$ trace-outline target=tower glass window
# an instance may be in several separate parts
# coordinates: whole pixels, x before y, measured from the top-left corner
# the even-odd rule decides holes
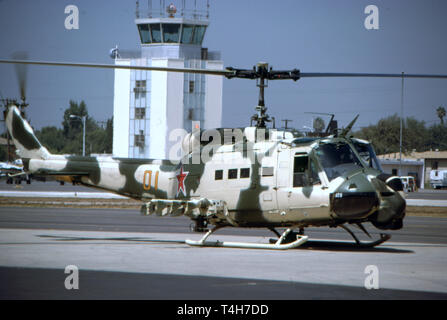
[[[155,24],[151,24],[151,30],[152,42],[155,43],[161,43],[162,41],[161,32],[161,28],[159,23]]]
[[[136,134],[134,137],[134,145],[137,147],[144,148],[145,144],[145,139],[144,132],[143,130],[139,130],[139,134]]]
[[[192,43],[193,37],[194,25],[190,25],[184,24],[186,25],[183,25],[182,37],[181,38],[181,43],[190,44]]]
[[[177,43],[179,42],[179,38],[180,24],[164,24],[162,25],[163,33],[163,38],[165,43]]]
[[[139,108],[135,108],[135,119],[144,119],[145,117],[145,108],[137,107]]]
[[[136,80],[135,83],[134,94],[135,92],[135,99],[142,98],[146,97],[146,80]]]
[[[197,26],[199,25],[195,26],[193,38],[193,44],[195,44],[199,45],[202,43],[206,28],[206,26]]]
[[[149,25],[147,24],[139,24],[138,26],[140,37],[141,43],[145,44],[150,43],[151,43],[151,39],[149,29]]]

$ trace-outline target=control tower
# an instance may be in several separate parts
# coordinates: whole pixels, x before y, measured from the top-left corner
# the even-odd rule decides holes
[[[200,121],[200,129],[221,128],[222,110],[222,77],[209,75],[168,72],[115,69],[114,90],[114,120],[113,155],[118,157],[172,159],[178,159],[181,154],[173,155],[170,151],[172,145],[179,145],[178,139],[170,142],[169,135],[176,129],[192,130],[192,121]],[[209,3],[206,1],[206,10],[198,10],[196,0],[194,9],[186,9],[184,0],[179,10],[173,3],[166,6],[164,0],[162,0],[158,9],[153,10],[152,1],[148,1],[146,14],[141,11],[138,0],[135,23],[139,34],[141,50],[137,55],[127,57],[117,47],[111,51],[111,55],[115,60],[115,64],[125,65],[188,68],[223,69],[223,63],[220,58],[220,53],[208,51],[202,44],[209,22]]]

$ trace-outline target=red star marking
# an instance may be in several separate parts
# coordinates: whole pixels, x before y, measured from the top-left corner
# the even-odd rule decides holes
[[[182,192],[184,196],[186,196],[186,192],[184,183],[189,172],[185,172],[183,171],[183,167],[180,168],[180,173],[176,176],[178,181],[178,185],[177,196],[178,196],[180,191]]]

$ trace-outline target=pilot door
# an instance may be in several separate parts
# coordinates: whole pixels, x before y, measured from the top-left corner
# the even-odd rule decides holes
[[[281,150],[278,154],[277,196],[278,208],[282,215],[297,214],[303,219],[315,211],[319,211],[323,207],[328,207],[325,203],[325,192],[326,188],[323,186],[318,172],[318,168],[316,162],[310,154],[302,152],[296,152],[287,148]]]

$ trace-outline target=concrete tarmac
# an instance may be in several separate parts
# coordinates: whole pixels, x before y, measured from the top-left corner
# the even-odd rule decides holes
[[[102,190],[94,188],[91,188],[80,185],[73,185],[70,183],[66,183],[63,185],[56,181],[48,181],[44,182],[33,180],[31,184],[27,184],[23,181],[20,185],[12,184],[6,184],[6,180],[2,179],[4,180],[0,180],[0,191],[19,191],[40,192],[44,191],[49,192],[98,192],[107,193],[107,191]],[[406,198],[409,199],[436,200],[447,200],[447,190],[443,189],[442,190],[424,189],[418,189],[417,192],[406,193]]]
[[[301,248],[287,251],[222,248],[202,248],[190,247],[184,243],[185,239],[198,239],[203,235],[188,232],[190,220],[183,218],[141,216],[133,210],[30,208],[14,208],[0,207],[0,299],[281,299],[447,299],[447,279],[445,272],[447,265],[447,219],[407,217],[403,230],[391,232],[393,239],[375,248],[359,249],[348,245],[314,241],[318,239],[350,239],[346,232],[337,229],[321,228],[310,228],[307,233],[313,241]],[[268,242],[270,235],[268,230],[228,228],[218,232],[212,239],[232,241]],[[64,284],[68,275],[63,272],[68,264],[79,268],[79,290],[67,290]],[[369,274],[365,272],[368,266],[376,266],[378,289],[365,289]]]
[[[73,230],[86,231],[103,231],[163,233],[188,233],[192,222],[189,218],[184,216],[176,217],[159,217],[154,215],[146,216],[140,215],[138,210],[134,209],[56,208],[26,207],[0,207],[0,228]],[[447,218],[413,217],[405,217],[404,226],[401,230],[385,231],[392,235],[392,241],[426,243],[447,244]],[[353,240],[347,232],[340,228],[319,227],[317,228],[306,228],[306,233],[311,238],[318,238],[348,240]],[[225,228],[216,232],[216,237],[221,234],[247,236],[274,236],[268,229]],[[365,227],[375,239],[384,231],[376,229],[371,224],[365,223]],[[368,237],[355,227],[350,227],[361,240],[368,240]]]

